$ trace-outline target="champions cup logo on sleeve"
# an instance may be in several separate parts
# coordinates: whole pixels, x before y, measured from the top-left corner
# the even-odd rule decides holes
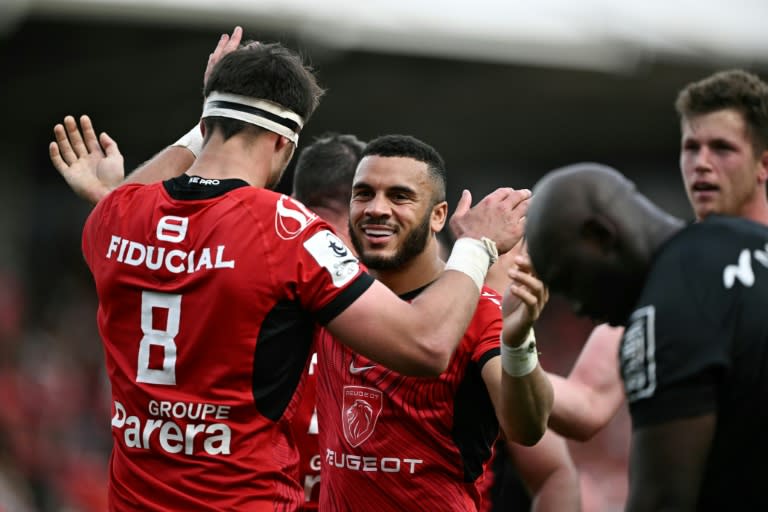
[[[310,211],[302,204],[283,194],[278,200],[276,204],[275,229],[278,236],[284,240],[290,240],[295,238],[315,220],[317,219],[317,215]]]
[[[304,243],[304,247],[311,254],[318,264],[327,269],[332,276],[333,284],[337,287],[343,286],[351,280],[359,272],[359,265],[357,260],[346,246],[343,241],[330,231],[323,230],[316,233]]]
[[[345,386],[343,391],[342,420],[344,434],[347,441],[352,447],[357,447],[367,440],[374,432],[375,426],[383,406],[383,396],[381,390],[360,386]]]

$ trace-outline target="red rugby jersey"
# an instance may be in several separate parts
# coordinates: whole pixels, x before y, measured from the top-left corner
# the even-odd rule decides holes
[[[304,489],[304,504],[300,510],[306,512],[317,510],[320,496],[320,450],[318,446],[317,407],[317,372],[321,371],[317,364],[317,353],[313,353],[308,366],[304,384],[304,391],[295,414],[291,423],[299,452],[299,482]]]
[[[436,378],[405,377],[351,351],[326,332],[319,336],[319,366],[323,369],[318,375],[318,413],[322,462],[322,488],[320,509],[334,512],[372,510],[379,512],[426,511],[475,511],[480,503],[479,484],[499,429],[494,409],[480,372],[484,363],[499,353],[501,327],[500,296],[487,287],[483,293],[471,323],[444,373]],[[422,290],[402,296],[408,301]]]
[[[299,453],[299,482],[304,488],[304,503],[301,509],[304,512],[317,511],[318,507],[320,490],[320,468],[321,460],[318,445],[318,425],[316,409],[316,390],[317,374],[320,370],[317,365],[317,353],[313,352],[306,371],[304,386],[300,401],[291,423],[296,441],[296,445]]]
[[[332,233],[330,226],[292,198],[235,180],[210,180],[184,176],[163,183],[121,186],[100,202],[87,220],[83,234],[83,253],[94,277],[99,300],[98,319],[113,396],[112,419],[113,449],[110,461],[110,509],[115,510],[222,510],[279,511],[296,510],[304,499],[298,480],[298,457],[289,424],[300,398],[297,393],[310,350],[314,322],[327,322],[353,302],[372,282],[348,248]]]

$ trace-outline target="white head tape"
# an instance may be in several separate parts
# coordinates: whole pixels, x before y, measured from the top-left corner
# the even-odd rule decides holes
[[[303,126],[303,119],[295,113],[271,101],[233,94],[213,91],[206,99],[202,116],[203,118],[217,116],[235,119],[259,126],[289,139],[296,145],[298,141],[299,132]]]

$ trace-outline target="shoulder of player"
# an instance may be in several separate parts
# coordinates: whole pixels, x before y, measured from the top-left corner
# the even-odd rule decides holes
[[[160,182],[148,184],[138,183],[126,183],[119,186],[106,195],[99,203],[100,204],[106,201],[116,201],[126,197],[128,197],[140,192],[150,190],[161,186]]]
[[[731,294],[724,295],[714,292],[735,289],[738,282],[751,287],[760,268],[768,267],[768,229],[758,224],[735,217],[713,216],[705,220],[688,226],[663,245],[655,257],[645,287],[644,296],[665,296],[669,301],[684,294],[687,302],[705,310],[712,308],[712,301],[719,297],[726,301]]]
[[[502,296],[494,290],[484,285],[479,299],[478,304],[468,329],[467,334],[477,331],[484,331],[495,323],[501,324],[502,317],[501,312]]]
[[[734,253],[750,245],[760,245],[768,240],[768,228],[741,218],[718,216],[713,216],[703,221],[691,224],[675,235],[663,246],[659,255],[661,260],[671,257],[685,259],[691,264],[705,265],[709,263],[720,263],[725,260],[731,260]]]
[[[273,224],[277,237],[285,241],[296,241],[303,242],[312,237],[321,231],[333,231],[332,227],[303,203],[290,196],[269,190],[253,187],[244,187],[234,191],[233,197],[242,202],[250,212],[254,219],[260,223]]]
[[[227,192],[226,197],[232,200],[237,201],[244,206],[258,209],[260,217],[265,212],[280,210],[281,202],[287,199],[295,203],[297,201],[284,194],[258,187],[248,186],[243,186]]]
[[[479,351],[498,350],[503,323],[501,309],[502,297],[492,289],[483,289],[476,309],[468,327],[458,348],[456,353],[475,354]]]
[[[102,219],[108,212],[114,212],[116,207],[119,209],[121,205],[127,205],[134,198],[136,194],[148,189],[159,184],[126,183],[118,187],[110,192],[99,201],[91,212],[90,217]]]
[[[721,242],[730,239],[736,239],[757,237],[758,238],[768,236],[768,227],[744,218],[718,215],[712,215],[702,221],[690,224],[684,231],[687,238],[692,239],[700,240],[706,243],[715,242]]]
[[[488,307],[488,308],[492,307],[501,308],[502,295],[497,291],[487,286],[483,286],[479,299],[478,308],[483,307],[483,308]]]

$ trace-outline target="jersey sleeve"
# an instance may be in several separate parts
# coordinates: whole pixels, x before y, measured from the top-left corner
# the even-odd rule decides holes
[[[493,357],[500,355],[500,339],[503,323],[501,313],[501,297],[497,292],[485,286],[480,297],[476,311],[472,320],[471,329],[476,332],[473,337],[474,343],[472,349],[472,360],[478,364],[481,369]]]
[[[716,412],[719,380],[730,364],[730,358],[735,294],[726,294],[722,284],[723,264],[719,255],[711,252],[711,233],[697,229],[692,235],[678,241],[657,260],[647,282],[639,306],[631,316],[623,338],[620,351],[621,370],[635,428]]]
[[[298,237],[293,248],[296,267],[295,282],[295,292],[299,300],[306,309],[314,314],[315,320],[322,324],[326,324],[347,308],[373,284],[374,280],[365,270],[354,254],[324,221],[318,219]]]

